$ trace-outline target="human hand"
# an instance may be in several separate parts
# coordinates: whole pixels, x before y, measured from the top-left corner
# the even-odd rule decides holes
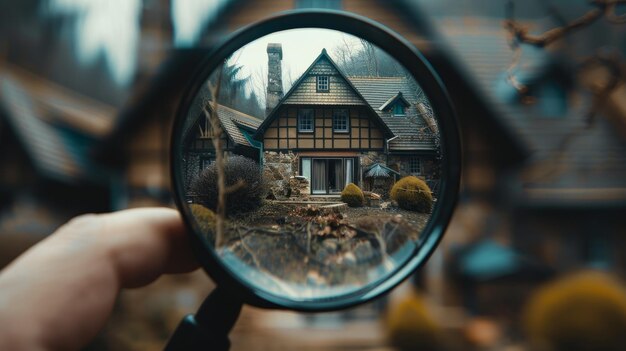
[[[86,345],[100,330],[111,312],[117,295],[122,288],[133,288],[147,285],[163,274],[190,272],[198,267],[190,248],[183,223],[178,213],[174,210],[162,208],[128,210],[110,214],[81,216],[73,219],[19,257],[0,273],[0,350],[39,350],[78,349]]]

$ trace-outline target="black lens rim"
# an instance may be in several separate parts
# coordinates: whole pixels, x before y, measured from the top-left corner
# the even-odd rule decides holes
[[[281,13],[246,27],[232,34],[212,51],[203,62],[180,102],[172,130],[170,154],[171,179],[175,202],[184,220],[195,255],[204,269],[217,284],[231,292],[245,303],[262,308],[281,308],[307,312],[317,312],[343,309],[367,302],[391,290],[424,264],[435,249],[443,236],[457,202],[461,171],[461,143],[456,116],[450,99],[442,81],[422,54],[408,41],[384,26],[365,17],[345,12],[330,10],[294,10]],[[315,28],[336,30],[369,40],[395,58],[419,81],[437,116],[441,138],[441,180],[438,202],[422,234],[420,245],[412,257],[383,280],[374,282],[354,292],[338,296],[303,300],[295,300],[266,291],[245,281],[223,264],[212,248],[208,247],[196,230],[192,214],[184,199],[184,185],[181,173],[182,165],[181,157],[175,157],[182,148],[182,132],[184,122],[195,96],[213,70],[231,54],[243,46],[257,39],[274,32],[300,28]]]

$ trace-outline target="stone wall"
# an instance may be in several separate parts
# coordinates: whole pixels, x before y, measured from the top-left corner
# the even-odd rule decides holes
[[[295,197],[301,199],[308,199],[310,195],[310,183],[308,179],[302,176],[294,176],[296,177],[291,177],[289,181],[289,185],[291,190],[291,197]]]
[[[386,155],[380,152],[371,151],[369,152],[365,152],[360,154],[359,159],[359,164],[362,170],[366,168],[372,164],[377,163],[386,164]]]
[[[428,180],[435,179],[439,179],[439,170],[440,168],[437,161],[434,156],[419,156],[421,165],[421,173],[415,176]],[[399,172],[402,177],[409,175],[412,175],[409,170],[410,160],[413,156],[390,156],[388,166],[389,167]]]
[[[269,197],[278,198],[287,198],[291,197],[308,198],[310,191],[309,182],[306,178],[298,176],[299,162],[299,157],[290,151],[286,153],[269,151],[264,152],[264,179],[268,182],[269,192]]]

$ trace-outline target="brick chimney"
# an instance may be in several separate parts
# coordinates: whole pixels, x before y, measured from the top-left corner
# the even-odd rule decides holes
[[[268,61],[268,79],[266,101],[266,117],[278,103],[283,96],[282,73],[282,45],[279,43],[269,43],[267,47]]]

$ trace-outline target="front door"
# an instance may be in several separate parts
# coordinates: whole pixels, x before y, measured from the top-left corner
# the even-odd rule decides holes
[[[302,158],[301,174],[310,180],[312,194],[336,194],[341,192],[344,188],[346,184],[353,182],[354,162],[354,158]]]

